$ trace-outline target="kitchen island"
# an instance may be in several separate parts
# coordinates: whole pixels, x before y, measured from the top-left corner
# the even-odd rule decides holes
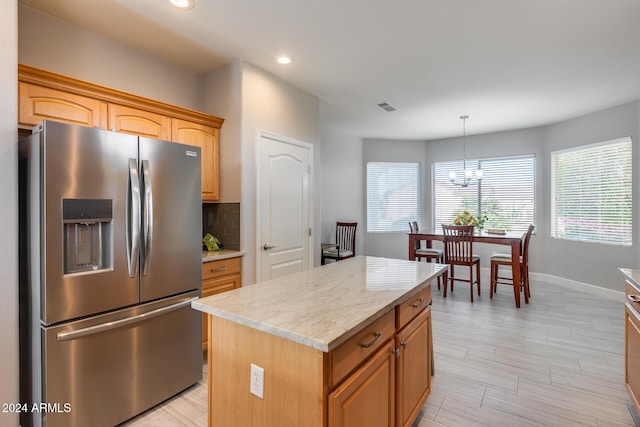
[[[192,307],[210,315],[208,363],[209,426],[374,426],[411,425],[430,391],[431,347],[431,282],[446,270],[446,265],[372,257],[357,257],[194,301]]]

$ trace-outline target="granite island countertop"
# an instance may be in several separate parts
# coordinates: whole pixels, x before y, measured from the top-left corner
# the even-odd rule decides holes
[[[192,302],[194,309],[327,352],[332,350],[355,334],[360,329],[385,314],[401,301],[418,292],[446,270],[447,265],[385,258],[360,256],[338,262],[200,299]]]

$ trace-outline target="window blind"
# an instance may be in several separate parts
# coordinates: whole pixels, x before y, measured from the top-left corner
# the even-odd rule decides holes
[[[576,148],[551,152],[552,222],[552,237],[570,240],[627,245],[632,244],[632,142],[630,137],[600,143],[587,145]]]
[[[466,161],[466,169],[482,170],[483,176],[481,181],[474,180],[465,188],[451,184],[448,172],[455,171],[459,180],[464,175],[463,161],[437,162],[432,164],[433,184],[433,227],[438,230],[442,224],[451,224],[456,216],[465,209],[475,216],[487,215],[487,220],[484,227],[525,232],[530,224],[535,224],[535,174],[536,168],[535,155],[526,156],[493,158]]]
[[[409,230],[408,221],[420,221],[420,163],[406,162],[367,162],[367,232],[405,232]]]

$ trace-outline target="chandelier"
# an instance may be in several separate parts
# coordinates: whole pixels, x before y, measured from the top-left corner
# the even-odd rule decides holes
[[[463,121],[463,173],[464,175],[462,181],[458,182],[456,180],[456,171],[449,171],[449,179],[452,184],[458,186],[465,188],[469,186],[473,179],[480,181],[483,176],[483,171],[481,170],[474,171],[473,169],[467,169],[466,164],[466,120],[469,116],[465,115],[460,117]]]

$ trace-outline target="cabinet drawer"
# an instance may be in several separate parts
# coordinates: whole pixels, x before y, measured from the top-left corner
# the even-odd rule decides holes
[[[240,286],[240,274],[235,274],[215,279],[204,280],[202,286],[202,298],[239,288]],[[209,325],[209,315],[204,313],[202,314],[202,333],[203,351],[207,350]]]
[[[393,337],[395,332],[394,321],[394,310],[390,310],[388,313],[363,329],[347,341],[342,344],[330,353],[330,387],[334,386],[344,378],[349,373],[391,338]]]
[[[202,289],[203,297],[235,289],[240,287],[240,274],[234,274],[220,278],[204,280],[202,284]]]
[[[202,279],[205,280],[220,277],[231,274],[240,274],[240,258],[238,257],[218,260],[202,263]]]
[[[396,326],[398,330],[402,329],[406,324],[428,306],[431,301],[431,286],[427,286],[413,297],[396,307]]]
[[[626,281],[626,302],[635,309],[637,313],[640,313],[640,291],[628,281]]]

